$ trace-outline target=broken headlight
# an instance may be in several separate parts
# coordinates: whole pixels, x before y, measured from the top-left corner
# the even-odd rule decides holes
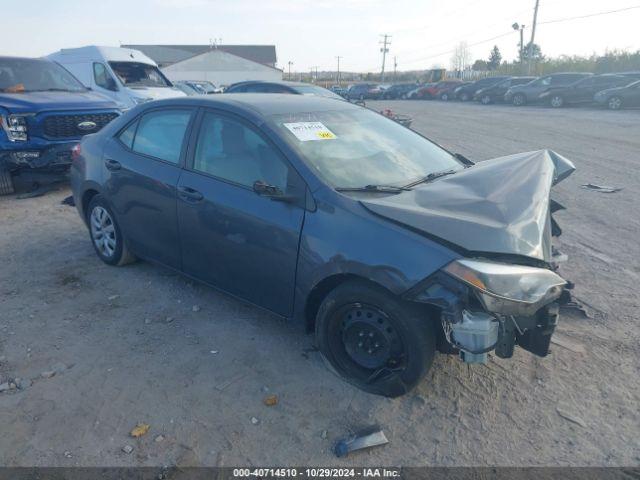
[[[561,294],[566,281],[550,270],[534,267],[506,264],[482,260],[462,259],[451,262],[443,270],[450,275],[472,287],[487,311],[500,314],[529,316],[534,314],[538,309],[558,298]]]
[[[0,122],[9,140],[14,142],[17,141],[27,141],[27,121],[25,115],[9,115],[0,117]]]

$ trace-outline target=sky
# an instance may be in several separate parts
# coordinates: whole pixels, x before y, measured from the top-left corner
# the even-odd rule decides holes
[[[498,45],[505,60],[516,58],[519,34],[510,27],[515,22],[525,25],[525,45],[530,37],[535,0],[156,0],[23,0],[0,0],[0,21],[4,40],[0,44],[0,55],[43,56],[59,49],[89,45],[150,44],[209,44],[211,40],[227,44],[276,44],[279,67],[286,69],[289,61],[293,62],[292,71],[335,70],[338,55],[342,71],[380,71],[382,58],[379,42],[385,33],[391,35],[388,57],[387,70],[392,69],[395,56],[398,71],[449,67],[453,49],[461,40],[469,43],[472,59],[486,59],[493,45]],[[546,56],[600,54],[613,49],[640,50],[640,0],[540,0],[536,41]],[[546,22],[630,7],[638,7],[621,12],[553,23]]]

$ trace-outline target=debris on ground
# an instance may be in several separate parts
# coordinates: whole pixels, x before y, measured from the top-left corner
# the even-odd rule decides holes
[[[131,454],[133,452],[134,448],[130,445],[124,445],[126,446],[122,447],[122,451],[127,454]]]
[[[374,431],[357,435],[354,435],[338,441],[335,446],[334,451],[337,457],[346,457],[349,453],[360,450],[382,445],[389,443],[383,431],[376,428]]]
[[[166,323],[170,323],[174,321],[174,318],[169,316],[170,317],[166,317]]]
[[[69,451],[65,451],[64,454],[65,457],[68,458],[72,458],[72,453]]]
[[[25,378],[16,378],[14,381],[19,389],[23,390],[32,386],[33,383],[31,379]]]
[[[563,418],[584,428],[588,427],[586,423],[583,419],[560,407],[557,407],[556,410],[558,414],[559,415]]]
[[[408,115],[401,114],[397,114],[390,109],[386,109],[379,112],[383,115],[389,118],[406,127],[410,127],[412,122],[412,118]]]
[[[150,429],[150,425],[145,423],[138,423],[131,431],[130,433],[131,437],[137,438],[142,436],[146,434],[149,430]]]
[[[558,345],[562,347],[575,353],[579,353],[581,354],[586,353],[586,349],[582,344],[575,342],[570,339],[560,335],[556,332],[551,339],[551,343]]]
[[[278,403],[278,399],[277,395],[268,395],[263,399],[263,403],[267,406],[274,406]]]
[[[75,201],[72,195],[70,195],[61,201],[61,204],[64,205],[74,207],[75,205]]]
[[[321,438],[323,439],[327,439],[328,435],[328,431],[327,430],[323,430],[321,433]]]
[[[156,436],[154,440],[157,444],[158,443],[162,442],[165,438],[164,436],[160,434],[161,435]]]
[[[43,378],[51,378],[56,375],[56,371],[52,370],[49,370],[41,372],[40,376]]]
[[[250,420],[253,425],[255,425],[259,424],[259,420],[255,417],[251,417],[251,419]]]
[[[213,354],[217,354],[220,352],[217,350],[211,350],[210,353]]]
[[[11,388],[9,382],[5,382],[5,383],[0,384],[0,393],[2,392],[9,391]]]
[[[152,323],[152,320],[151,319],[147,317],[144,321],[145,325],[148,325]]]
[[[61,362],[58,362],[52,366],[50,370],[56,373],[57,374],[59,374],[71,367]]]
[[[116,294],[117,295],[112,295],[108,297],[108,301],[113,301],[119,298],[121,296]]]
[[[615,193],[620,191],[623,189],[620,187],[615,187],[600,185],[589,183],[587,184],[582,184],[581,187],[582,188],[603,193]]]
[[[194,312],[199,312],[201,309],[202,308],[198,305],[193,305],[192,310]]]

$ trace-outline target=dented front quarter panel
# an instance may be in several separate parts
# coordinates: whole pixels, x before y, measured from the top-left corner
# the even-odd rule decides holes
[[[315,211],[306,213],[299,249],[297,273],[295,316],[302,319],[304,308],[308,295],[321,281],[336,275],[356,275],[382,285],[394,294],[401,295],[419,282],[455,259],[460,258],[457,253],[419,234],[371,214],[356,200],[327,189],[321,189],[314,195],[317,207]]]

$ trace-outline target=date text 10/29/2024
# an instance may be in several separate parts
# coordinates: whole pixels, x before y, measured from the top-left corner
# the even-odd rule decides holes
[[[249,478],[253,477],[262,478],[278,478],[282,479],[293,478],[305,479],[306,478],[400,478],[401,470],[397,468],[309,468],[241,468],[233,469],[233,477],[238,478]]]

